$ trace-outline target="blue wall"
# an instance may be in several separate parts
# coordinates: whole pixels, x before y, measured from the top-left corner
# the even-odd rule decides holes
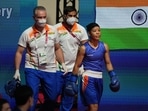
[[[37,1],[35,0],[16,0],[10,1],[0,0],[0,87],[0,93],[2,96],[2,97],[10,99],[5,93],[4,88],[4,84],[9,80],[11,80],[14,74],[14,57],[17,46],[17,43],[20,35],[24,29],[32,25],[33,23],[32,12],[33,8],[37,5]],[[21,67],[22,79],[22,83],[24,83],[23,75],[23,71],[24,62],[22,62]],[[4,10],[4,8],[8,9],[9,12],[11,12],[10,14],[6,13],[6,9],[2,15],[2,10]],[[10,15],[9,17],[7,16]]]
[[[79,0],[79,23],[85,27],[87,24],[91,22],[95,22],[95,12],[96,8],[95,10],[96,6],[96,1],[94,0]]]

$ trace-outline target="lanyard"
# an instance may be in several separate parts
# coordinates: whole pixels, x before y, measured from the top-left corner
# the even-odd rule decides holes
[[[48,38],[48,31],[46,31],[45,36],[45,42],[47,48]]]

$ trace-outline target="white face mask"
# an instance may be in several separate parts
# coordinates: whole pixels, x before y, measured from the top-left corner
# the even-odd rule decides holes
[[[66,21],[69,25],[73,25],[76,21],[76,18],[74,17],[69,17]]]
[[[38,26],[43,27],[46,25],[46,19],[38,19],[37,24]]]

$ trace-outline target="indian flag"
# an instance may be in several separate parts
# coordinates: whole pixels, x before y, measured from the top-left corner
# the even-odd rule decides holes
[[[114,50],[119,49],[148,49],[148,0],[97,0],[96,3],[96,24],[97,22],[100,26],[102,30],[102,35],[101,39],[109,45],[110,49]]]

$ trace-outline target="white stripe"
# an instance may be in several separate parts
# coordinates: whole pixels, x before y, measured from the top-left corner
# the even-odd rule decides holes
[[[86,70],[84,71],[82,76],[84,77],[85,75],[96,78],[102,78],[102,72],[93,71],[89,70]]]
[[[146,12],[147,18],[148,19],[148,11],[148,7],[129,7],[125,8],[121,7],[120,8],[114,7],[96,7],[96,23],[98,23],[99,24],[101,28],[125,28],[140,27],[148,27],[148,20],[146,22],[142,25],[138,26],[133,23],[131,19],[131,17],[133,13],[136,9],[142,9]]]

